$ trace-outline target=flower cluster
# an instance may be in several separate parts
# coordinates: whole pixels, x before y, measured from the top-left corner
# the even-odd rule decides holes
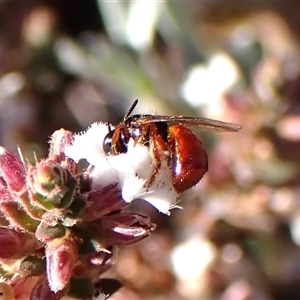
[[[148,236],[156,227],[144,214],[133,213],[128,210],[129,202],[124,200],[124,180],[132,181],[131,177],[121,178],[119,172],[114,170],[97,149],[92,150],[100,155],[94,157],[96,162],[88,161],[91,165],[82,170],[77,162],[85,156],[75,157],[79,137],[62,129],[52,135],[48,158],[31,164],[4,148],[0,147],[0,204],[1,208],[0,223],[0,290],[5,299],[60,299],[68,297],[72,299],[102,299],[108,288],[112,286],[111,280],[99,277],[115,263],[117,246],[133,244]],[[113,284],[117,290],[121,284],[117,281],[113,281]],[[90,147],[85,144],[87,153]],[[84,137],[81,133],[79,140]],[[131,199],[137,196],[131,195]]]

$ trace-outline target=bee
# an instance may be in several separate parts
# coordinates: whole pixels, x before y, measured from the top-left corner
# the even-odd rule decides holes
[[[135,100],[126,114],[122,122],[113,129],[108,123],[108,133],[103,141],[103,150],[108,155],[117,155],[123,153],[127,153],[129,140],[133,139],[135,144],[139,143],[144,146],[149,148],[150,153],[155,162],[155,167],[150,179],[148,181],[148,187],[152,184],[161,167],[163,159],[166,159],[171,171],[172,183],[174,188],[177,193],[182,193],[198,183],[208,170],[208,158],[206,150],[201,141],[188,127],[195,126],[221,132],[236,132],[240,130],[241,126],[234,124],[211,119],[182,116],[169,116],[149,114],[141,114],[131,115],[139,100]]]

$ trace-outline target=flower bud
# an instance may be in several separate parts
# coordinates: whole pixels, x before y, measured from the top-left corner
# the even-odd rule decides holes
[[[23,232],[18,231],[10,228],[4,227],[0,227],[0,258],[4,259],[13,258],[18,258],[30,253],[36,248],[37,242],[34,235],[29,233]]]
[[[30,193],[32,201],[38,205],[48,210],[53,209],[57,207],[67,207],[71,203],[75,190],[77,183],[76,179],[71,175],[69,171],[58,164],[50,160],[46,160],[41,162],[35,166],[29,169],[29,178],[28,182],[30,189]]]
[[[101,241],[106,245],[128,245],[139,241],[148,236],[155,228],[155,224],[151,223],[149,217],[140,214],[130,213],[120,213],[108,216],[104,216],[101,220],[101,230],[100,228],[101,236]]]
[[[70,237],[65,238],[55,239],[47,244],[45,251],[46,256],[47,276],[50,288],[55,293],[65,288],[69,281],[71,277],[73,269],[75,265],[77,254],[76,244]]]
[[[117,183],[113,185],[110,185],[100,190],[96,190],[88,193],[86,201],[86,206],[81,215],[82,219],[93,220],[100,218],[100,217],[120,209],[128,204],[123,200],[122,196],[122,192],[120,187]]]
[[[26,178],[26,172],[23,164],[17,155],[9,151],[5,148],[4,147],[0,147],[0,173],[6,183],[8,187],[11,191],[18,192],[25,186]]]
[[[32,228],[36,228],[37,222],[31,219],[38,219],[42,216],[43,212],[37,207],[32,204],[29,199],[27,190],[23,189],[18,192],[14,191],[10,191],[3,177],[0,177],[0,199],[1,211],[6,218],[10,223],[13,227],[16,223],[17,224],[22,226],[16,226],[19,228],[26,229],[25,227],[29,225]]]
[[[65,154],[65,149],[71,145],[72,145],[73,141],[73,133],[69,131],[62,129],[61,129],[54,132],[51,137],[50,144],[49,154],[49,158],[54,159],[57,161],[64,161],[66,157]]]
[[[46,161],[42,161],[35,166],[29,169],[29,175],[30,179],[29,183],[33,191],[41,195],[46,197],[51,192],[58,186],[62,186],[64,182],[64,173],[60,167],[56,164],[48,160],[44,160]]]

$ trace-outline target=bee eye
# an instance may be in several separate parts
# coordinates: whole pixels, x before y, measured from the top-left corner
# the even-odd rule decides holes
[[[105,137],[103,141],[103,149],[106,155],[116,155],[122,153],[127,153],[127,146],[128,140],[127,142],[124,136],[124,135],[119,132],[115,133],[117,132],[115,130],[111,131],[105,136]],[[116,133],[118,135],[118,139],[113,142],[113,137]]]
[[[112,138],[114,133],[114,131],[110,131],[105,137],[103,141],[103,149],[105,153],[105,154],[109,155],[113,154],[114,150],[113,152]]]

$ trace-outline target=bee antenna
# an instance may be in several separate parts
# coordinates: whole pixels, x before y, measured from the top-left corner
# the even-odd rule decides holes
[[[138,99],[136,99],[132,104],[129,109],[127,113],[126,113],[124,117],[124,121],[129,117],[134,109],[138,103]]]
[[[112,131],[111,126],[111,125],[108,121],[106,124],[108,128],[109,133]]]

